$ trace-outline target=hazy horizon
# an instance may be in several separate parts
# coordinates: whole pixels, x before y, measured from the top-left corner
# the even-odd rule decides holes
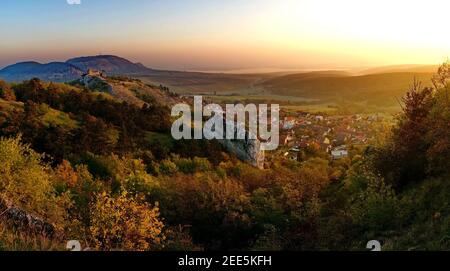
[[[69,5],[66,0],[45,0],[41,1],[21,0],[2,0],[0,12],[1,35],[0,48],[0,67],[23,61],[37,61],[43,63],[55,61],[64,61],[72,57],[103,54],[117,55],[156,69],[211,71],[262,70],[273,71],[365,68],[405,64],[438,64],[450,57],[450,38],[436,26],[446,25],[446,15],[450,4],[443,0],[419,1],[391,1],[383,0],[368,4],[356,0],[332,1],[293,0],[279,1],[270,0],[228,1],[191,0],[187,1],[95,0],[83,0],[80,5]]]
[[[143,63],[138,60],[129,59],[121,55],[105,54],[101,55],[78,55],[70,57],[66,59],[51,59],[42,61],[34,59],[28,59],[21,61],[12,62],[5,65],[0,65],[0,69],[7,68],[5,67],[23,62],[36,62],[42,64],[46,64],[54,62],[65,62],[72,58],[91,56],[106,56],[110,55],[122,57],[134,63],[141,63],[148,68],[154,69],[193,72],[218,73],[233,74],[253,74],[276,73],[314,72],[325,71],[339,71],[357,74],[362,71],[374,69],[385,69],[389,70],[390,68],[394,69],[399,68],[399,70],[418,67],[438,66],[439,63],[423,64],[407,64],[403,63],[388,65],[373,65],[365,66],[343,67],[338,66],[334,67],[306,68],[308,67],[290,68],[264,67],[246,68],[232,67],[219,69],[212,67],[184,69],[157,67]]]

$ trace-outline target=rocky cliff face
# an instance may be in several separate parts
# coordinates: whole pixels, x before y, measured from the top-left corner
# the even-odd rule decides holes
[[[264,169],[265,154],[262,149],[260,140],[256,139],[255,140],[256,136],[250,136],[249,132],[244,129],[246,128],[239,129],[238,127],[241,125],[223,119],[224,126],[226,130],[230,129],[234,130],[234,138],[244,138],[246,139],[234,139],[230,140],[228,139],[218,140],[226,149],[229,152],[234,154],[241,160],[261,169]],[[220,131],[219,129],[212,132],[205,132],[210,134],[204,136],[219,138],[217,136],[218,134],[225,135],[225,131]],[[240,133],[242,133],[240,137],[239,136]]]
[[[264,166],[265,155],[263,150],[261,150],[261,144],[259,140],[249,139],[243,140],[220,140],[219,142],[230,152],[236,155],[239,159],[263,170]]]
[[[104,75],[100,72],[89,70],[87,74],[83,74],[82,78],[79,81],[88,89],[90,89],[103,92],[111,93],[112,91],[112,87],[107,81]]]
[[[55,231],[54,226],[42,219],[29,213],[22,209],[15,206],[10,202],[1,198],[0,199],[0,218],[5,218],[10,224],[16,228],[21,229],[27,230],[29,232],[37,233],[49,237],[53,236]]]

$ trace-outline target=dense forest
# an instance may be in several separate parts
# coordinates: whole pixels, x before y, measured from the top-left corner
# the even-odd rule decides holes
[[[393,128],[377,136],[377,144],[352,149],[348,158],[335,161],[320,153],[312,151],[300,162],[269,156],[269,166],[264,171],[245,164],[226,152],[215,141],[173,141],[169,134],[171,121],[169,108],[150,99],[141,108],[118,100],[107,94],[69,84],[48,83],[35,79],[17,84],[0,83],[0,250],[65,250],[67,240],[81,240],[83,247],[99,250],[295,250],[364,250],[367,242],[373,239],[381,241],[385,250],[413,250],[450,249],[450,100],[450,64],[444,64],[432,79],[433,87],[425,87],[413,82],[402,101],[402,109]],[[18,212],[24,212],[33,218],[26,223],[14,215]]]

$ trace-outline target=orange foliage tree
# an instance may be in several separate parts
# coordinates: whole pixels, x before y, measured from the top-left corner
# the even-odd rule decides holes
[[[159,207],[152,207],[148,204],[144,203],[140,203],[138,198],[130,197],[127,192],[123,192],[121,195],[115,198],[110,196],[105,193],[99,195],[96,202],[91,209],[91,222],[90,233],[96,248],[102,250],[108,250],[119,249],[128,250],[147,251],[155,248],[159,246],[165,238],[163,232],[164,225],[159,216]]]

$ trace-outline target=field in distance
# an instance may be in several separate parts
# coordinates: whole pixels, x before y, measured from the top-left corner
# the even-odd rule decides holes
[[[436,66],[415,66],[400,66],[384,67],[358,71],[323,71],[250,74],[217,74],[182,72],[157,75],[142,76],[138,77],[144,81],[155,84],[163,84],[168,86],[174,91],[183,95],[203,95],[220,102],[253,101],[277,101],[283,104],[307,105],[328,104],[336,105],[348,102],[364,106],[397,107],[398,102],[415,80],[422,82],[423,86],[430,85],[433,74],[436,70]]]

